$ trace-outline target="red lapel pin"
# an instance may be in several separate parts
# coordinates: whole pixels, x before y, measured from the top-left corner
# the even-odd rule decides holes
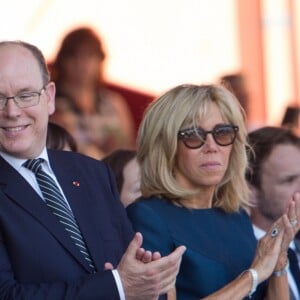
[[[74,186],[79,187],[80,185],[81,184],[77,181],[74,181],[72,182]]]

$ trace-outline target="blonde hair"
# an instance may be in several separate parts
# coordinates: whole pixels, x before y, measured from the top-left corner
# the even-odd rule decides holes
[[[150,104],[146,110],[138,132],[137,143],[138,152],[137,157],[141,167],[141,190],[144,197],[148,197],[154,195],[163,197],[172,201],[176,201],[194,195],[197,191],[183,188],[178,185],[174,176],[174,168],[176,164],[176,155],[178,144],[178,131],[191,126],[197,127],[198,121],[204,119],[211,103],[215,103],[219,108],[224,121],[239,127],[239,130],[231,151],[228,167],[223,178],[216,188],[213,199],[213,207],[218,207],[228,212],[232,212],[236,211],[241,207],[248,207],[248,189],[245,178],[245,174],[247,166],[246,141],[247,133],[245,125],[245,114],[238,101],[233,94],[224,87],[216,85],[180,85],[168,91],[156,100]]]

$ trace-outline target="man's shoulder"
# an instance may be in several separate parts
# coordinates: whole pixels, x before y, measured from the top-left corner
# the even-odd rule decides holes
[[[101,161],[91,157],[77,152],[69,151],[58,150],[48,149],[47,152],[48,150],[49,159],[56,160],[76,161],[80,161],[81,163],[83,162],[91,164],[100,164],[101,166],[102,162]]]
[[[76,152],[56,150],[50,150],[49,148],[48,152],[49,160],[52,167],[59,168],[64,167],[70,169],[74,168],[79,169],[85,170],[86,171],[91,170],[95,170],[102,171],[106,173],[108,172],[108,169],[105,163],[101,161],[80,153]]]

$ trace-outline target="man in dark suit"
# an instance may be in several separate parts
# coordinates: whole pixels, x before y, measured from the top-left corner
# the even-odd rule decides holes
[[[56,300],[65,299],[73,300],[106,299],[157,299],[158,295],[165,293],[174,285],[184,247],[178,247],[170,256],[162,257],[157,253],[149,253],[142,249],[142,236],[133,232],[119,198],[114,181],[106,165],[77,153],[46,150],[46,141],[48,118],[54,111],[55,85],[50,78],[43,55],[35,46],[21,42],[0,42],[0,49],[0,282],[0,299]]]
[[[255,206],[251,208],[251,217],[255,234],[258,239],[269,229],[273,222],[279,216],[286,212],[288,203],[292,197],[294,193],[300,191],[300,138],[290,130],[279,127],[263,127],[249,133],[248,137],[250,146],[253,148],[253,152],[249,152],[249,157],[250,167],[248,171],[247,176],[252,198]],[[290,300],[300,300],[300,266],[297,260],[297,254],[300,258],[299,240],[295,239],[291,244],[288,253],[289,263],[290,267],[287,272],[290,290]],[[292,226],[299,222],[299,216],[295,216],[295,219],[290,221]]]

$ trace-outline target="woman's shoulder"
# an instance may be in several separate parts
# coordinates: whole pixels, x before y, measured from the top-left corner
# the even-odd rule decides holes
[[[173,215],[174,206],[170,201],[160,197],[156,196],[152,196],[150,197],[142,197],[138,198],[135,202],[132,203],[126,208],[128,215],[138,215],[151,216],[153,217],[165,219],[165,217],[170,215],[171,214]]]
[[[153,208],[161,207],[166,205],[168,201],[167,200],[157,196],[143,197],[143,196],[139,198],[134,202],[127,207],[131,209],[142,207],[146,207]]]

